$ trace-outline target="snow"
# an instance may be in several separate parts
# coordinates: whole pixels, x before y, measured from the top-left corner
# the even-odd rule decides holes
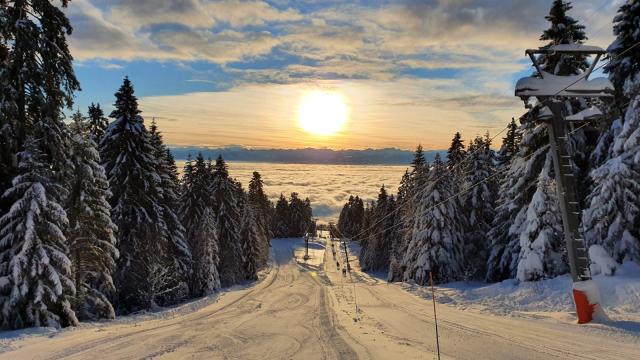
[[[514,279],[506,280],[495,284],[458,282],[445,284],[438,287],[439,301],[463,310],[471,310],[498,315],[513,317],[555,318],[559,313],[564,320],[571,323],[575,322],[573,298],[571,294],[572,284],[571,276],[567,274],[556,278],[543,280],[536,282],[520,282]],[[640,337],[640,265],[633,262],[625,262],[618,270],[615,276],[596,275],[593,280],[600,290],[603,308],[613,321],[635,323],[632,327]],[[425,288],[404,284],[405,289],[430,299],[431,293]]]
[[[48,329],[0,333],[0,359],[43,358],[161,358],[317,359],[359,358],[370,359],[434,359],[436,346],[431,299],[426,288],[385,282],[379,274],[367,274],[359,271],[357,244],[349,242],[349,254],[353,269],[351,277],[343,277],[333,260],[331,248],[320,239],[314,239],[310,247],[312,258],[325,260],[309,264],[294,260],[292,255],[304,250],[304,242],[300,238],[272,240],[273,268],[257,282],[236,287],[203,299],[199,303],[153,314],[145,313],[106,323],[93,323],[58,331]],[[535,317],[500,316],[476,309],[480,298],[496,301],[501,290],[505,298],[517,288],[532,290],[534,283],[505,283],[491,285],[455,283],[438,288],[436,295],[442,359],[546,359],[553,358],[572,359],[591,358],[604,359],[639,358],[638,324],[628,321],[609,326],[579,326],[567,321],[539,319]],[[630,296],[638,290],[640,267],[626,263],[615,277],[606,277],[614,286],[618,300],[626,297],[629,308],[617,307],[622,311],[637,311],[640,302]],[[570,288],[568,277],[538,283],[544,286],[553,285],[553,290],[545,290],[538,300],[528,302],[532,308],[536,302],[563,304],[565,300],[560,294]],[[452,300],[446,305],[447,298],[462,301],[465,296],[469,300],[466,309]],[[596,278],[604,296],[613,289],[601,286],[602,278]],[[340,262],[344,264],[343,253],[338,254]],[[470,292],[475,292],[475,299],[471,300]],[[404,289],[426,297],[415,296]],[[622,283],[632,286],[625,290]],[[499,300],[493,307],[502,306]]]
[[[608,253],[602,246],[598,245],[593,245],[589,247],[589,258],[591,262],[590,269],[591,273],[595,275],[599,274],[603,274],[609,276],[614,275],[618,266],[618,264]]]
[[[534,96],[579,96],[584,97],[593,96],[597,97],[608,96],[612,96],[614,89],[612,83],[606,78],[602,77],[589,80],[585,78],[584,74],[569,76],[557,76],[547,72],[541,71],[542,78],[536,77],[529,77],[521,78],[516,84],[515,96],[528,98]]]
[[[567,116],[564,120],[571,121],[595,120],[596,120],[602,117],[603,115],[601,111],[598,108],[594,107],[590,107],[588,108],[583,110],[575,114]]]
[[[563,44],[553,45],[548,48],[548,51],[555,52],[569,53],[573,52],[592,53],[603,53],[606,51],[602,48],[597,46],[586,45],[574,43],[570,44]]]

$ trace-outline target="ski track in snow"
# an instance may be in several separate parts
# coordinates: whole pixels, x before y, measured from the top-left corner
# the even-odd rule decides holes
[[[273,269],[259,282],[225,291],[216,296],[193,302],[159,314],[125,317],[110,323],[95,323],[61,331],[23,331],[23,335],[5,337],[0,343],[0,359],[307,359],[434,359],[436,348],[432,305],[430,301],[406,291],[406,286],[388,283],[368,274],[353,271],[353,280],[343,277],[336,267],[336,260],[344,264],[344,256],[340,251],[334,260],[329,244],[326,249],[321,241],[310,246],[311,259],[305,263],[302,259],[301,239],[273,240]],[[586,327],[552,319],[537,319],[506,317],[444,305],[437,305],[442,359],[625,359],[640,358],[640,339],[637,333],[618,331],[600,326]],[[358,269],[357,258],[351,255],[352,268]],[[359,304],[357,315],[354,300]]]

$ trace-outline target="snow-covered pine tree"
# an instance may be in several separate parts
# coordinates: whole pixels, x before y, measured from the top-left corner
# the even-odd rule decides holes
[[[265,266],[269,256],[269,242],[273,235],[270,226],[272,219],[272,205],[264,191],[261,175],[256,171],[252,173],[252,178],[249,183],[247,198],[249,205],[256,209],[256,220],[261,228],[261,235],[265,242],[261,246],[262,248],[261,253],[260,266]]]
[[[517,273],[517,278],[521,281],[534,281],[546,278],[551,278],[567,272],[566,253],[566,247],[562,231],[562,221],[559,215],[558,204],[554,182],[549,170],[552,166],[552,156],[548,152],[542,171],[539,176],[537,189],[528,205],[525,218],[521,226],[520,241],[520,252]]]
[[[71,304],[75,291],[68,252],[67,240],[63,232],[68,223],[67,215],[58,199],[66,197],[66,191],[54,178],[50,167],[38,141],[28,137],[24,144],[25,149],[18,154],[19,162],[19,174],[13,179],[12,186],[2,195],[6,198],[16,199],[9,212],[0,217],[0,293],[1,327],[5,329],[13,329],[31,326],[47,326],[56,327],[76,325],[78,321]]]
[[[554,0],[549,13],[545,18],[551,24],[550,28],[544,31],[540,38],[540,41],[549,41],[543,48],[547,48],[553,45],[568,44],[581,44],[588,39],[584,31],[585,27],[567,13],[573,8],[571,2],[562,0]],[[578,74],[578,70],[585,70],[589,65],[586,60],[586,56],[582,55],[572,55],[552,53],[553,54],[543,54],[538,58],[538,62],[542,70],[555,75],[565,76]]]
[[[194,162],[189,154],[183,170],[180,215],[181,222],[186,230],[187,238],[191,239],[191,233],[197,228],[205,208],[210,205],[210,175],[205,162],[204,157],[199,152]],[[188,244],[193,248],[193,244],[188,240]]]
[[[437,154],[427,179],[425,188],[420,189],[420,199],[414,221],[413,233],[403,260],[405,269],[404,281],[412,280],[421,285],[427,284],[429,280],[429,271],[433,273],[434,281],[439,283],[453,281],[460,278],[464,262],[463,245],[463,238],[464,228],[460,216],[462,212],[459,201],[450,198],[453,194],[453,177],[448,171],[446,165]]]
[[[223,159],[220,155],[216,161],[214,168],[213,181],[210,191],[213,196],[213,208],[218,226],[219,246],[220,253],[219,272],[222,286],[228,286],[240,283],[244,278],[243,266],[244,260],[242,249],[242,243],[240,235],[240,226],[241,216],[237,194],[237,189],[235,181],[229,177],[227,166]]]
[[[264,245],[267,241],[262,228],[256,217],[257,209],[250,203],[244,207],[241,223],[240,235],[242,240],[244,260],[243,270],[245,275],[245,278],[249,280],[258,280],[258,272],[264,262],[262,258],[264,253]]]
[[[167,231],[162,235],[164,239],[163,260],[173,279],[167,285],[167,289],[163,289],[161,298],[157,300],[160,305],[173,304],[185,299],[189,292],[188,284],[191,273],[191,254],[185,236],[185,230],[177,213],[180,205],[179,182],[175,161],[169,149],[165,146],[160,132],[154,119],[151,124],[149,131],[150,137],[150,143],[153,148],[156,166],[156,172],[160,178],[159,187],[161,191],[161,198],[159,204],[162,210],[162,220]]]
[[[74,166],[74,175],[72,179],[69,196],[66,203],[66,210],[69,222],[67,237],[76,293],[73,303],[73,307],[79,319],[113,319],[116,315],[109,299],[115,294],[115,287],[112,277],[115,270],[118,254],[115,235],[116,229],[110,218],[111,207],[107,201],[109,184],[94,141],[81,113],[77,112],[70,127],[72,132],[72,154],[71,159]]]
[[[15,176],[17,168],[16,157],[17,144],[15,140],[15,126],[14,122],[16,118],[15,114],[17,107],[14,99],[10,96],[12,88],[10,84],[9,73],[3,70],[0,74],[0,195],[4,193],[11,185],[12,178]],[[8,44],[0,38],[0,68],[5,69],[9,68],[10,54]],[[11,204],[11,200],[0,197],[0,217],[8,211]],[[4,23],[6,14],[0,9],[0,22]]]
[[[104,113],[99,104],[90,103],[92,104],[88,108],[88,131],[94,142],[98,143],[101,141],[108,126],[108,119],[104,115]]]
[[[588,39],[584,31],[585,27],[567,13],[573,8],[570,1],[554,0],[549,13],[545,18],[550,24],[550,28],[544,31],[540,38],[541,41],[549,41],[543,48],[547,48],[554,45],[565,44],[582,44]],[[571,136],[570,143],[573,160],[577,170],[576,175],[579,180],[578,193],[586,196],[589,185],[588,180],[588,160],[591,152],[597,143],[589,138],[597,138],[597,134],[588,137],[587,133],[595,131],[590,128],[576,130]],[[539,55],[538,62],[542,70],[555,75],[564,76],[582,74],[589,66],[585,55],[551,53]],[[583,100],[567,100],[566,108],[569,113],[575,113],[587,108],[588,104]]]
[[[616,90],[616,95],[615,99],[619,106],[628,103],[632,98],[624,92],[626,82],[635,82],[637,75],[640,71],[640,48],[636,45],[640,40],[640,31],[638,31],[638,22],[640,18],[640,4],[636,1],[626,1],[619,9],[613,21],[613,33],[616,38],[607,50],[610,55],[609,61],[604,67],[604,72],[609,74],[609,78],[612,82]]]
[[[351,209],[354,199],[353,195],[350,195],[348,202],[344,204],[342,209],[339,215],[337,227],[339,231],[344,236],[350,237],[353,235],[347,230],[350,226],[351,218]]]
[[[220,279],[218,271],[219,259],[219,244],[218,227],[212,207],[210,189],[211,172],[200,152],[193,163],[189,157],[184,169],[180,214],[181,219],[186,229],[186,237],[188,245],[192,252],[193,268],[190,284],[191,296],[196,297],[206,295],[220,288]]]
[[[640,261],[640,239],[637,224],[640,218],[640,180],[640,175],[629,162],[629,156],[616,156],[592,171],[591,176],[595,185],[592,192],[587,199],[587,207],[584,212],[582,220],[586,242],[588,246],[595,245],[602,245],[616,261],[621,262],[626,259]]]
[[[545,161],[548,151],[548,135],[546,126],[528,121],[520,126],[518,131],[522,137],[520,148],[517,154],[513,157],[506,174],[501,180],[499,195],[495,218],[488,236],[491,242],[486,277],[488,281],[497,281],[516,276],[520,253],[520,234],[525,230],[522,226],[525,220],[528,206],[533,196],[545,184],[538,184],[543,171],[552,172],[544,167]],[[542,48],[546,48],[552,45],[582,43],[587,39],[584,32],[584,27],[567,14],[571,8],[571,3],[560,0],[554,0],[549,15],[545,17],[550,23],[550,28],[544,31],[540,40],[549,42]],[[543,71],[558,75],[576,75],[581,73],[589,66],[583,55],[551,54],[539,56],[538,61]],[[587,161],[592,146],[586,137],[584,128],[571,134],[572,150],[580,179],[586,179]],[[567,102],[567,110],[574,112],[586,107],[586,102]],[[584,182],[579,185],[578,193],[585,193],[588,184]],[[547,272],[557,274],[560,269]],[[535,117],[529,114],[529,120]]]
[[[156,282],[165,282],[168,278],[161,272],[155,272],[163,269],[162,262],[164,245],[163,237],[167,232],[162,216],[162,193],[159,187],[161,179],[156,170],[157,165],[151,140],[140,113],[132,84],[126,77],[116,95],[115,110],[110,114],[114,121],[110,123],[100,145],[100,152],[110,185],[110,199],[112,220],[118,228],[117,242],[120,255],[115,278],[118,295],[117,307],[124,312],[134,311],[151,307],[157,299],[158,293],[165,285]]]
[[[192,246],[193,262],[193,273],[191,281],[191,292],[192,296],[196,297],[208,295],[214,292],[220,288],[220,276],[218,270],[219,263],[218,232],[218,228],[213,211],[209,206],[205,206],[201,214],[198,219],[197,227],[189,233]]]
[[[640,134],[640,81],[627,80],[625,84],[625,92],[627,96],[634,99],[626,110],[623,126],[615,137],[610,152],[611,158],[603,164],[592,171],[590,175],[595,186],[587,199],[587,207],[583,214],[583,227],[585,231],[585,239],[589,245],[602,245],[617,261],[630,260],[640,261],[640,198]]]
[[[509,122],[507,133],[503,140],[502,145],[500,149],[496,155],[496,161],[499,167],[509,166],[508,165],[513,157],[518,153],[519,148],[519,144],[521,140],[521,135],[518,129],[518,125],[513,117],[510,123]]]
[[[449,149],[447,153],[447,165],[449,169],[453,169],[455,167],[464,160],[466,154],[465,147],[463,143],[464,142],[461,138],[461,134],[458,132],[456,132],[453,138]],[[458,168],[455,172],[460,172],[463,170]]]
[[[489,249],[486,280],[492,282],[516,277],[520,251],[520,234],[522,230],[521,226],[526,215],[527,207],[538,185],[537,181],[544,165],[548,149],[545,145],[548,143],[546,125],[529,122],[521,125],[522,138],[518,153],[514,156],[509,164],[505,175],[501,176],[494,219],[488,233]]]
[[[429,172],[430,166],[424,156],[422,146],[418,145],[411,163],[412,167],[411,171],[406,171],[399,186],[396,207],[399,208],[394,218],[394,228],[398,235],[394,240],[391,246],[390,262],[388,278],[389,281],[402,281],[406,267],[404,263],[404,258],[409,244],[413,235],[414,222],[420,200],[417,192],[425,187]]]
[[[341,211],[338,223],[338,231],[344,236],[350,238],[356,237],[362,230],[362,225],[364,213],[364,204],[358,196],[351,195]],[[359,240],[354,238],[353,240],[357,241]]]
[[[495,213],[494,209],[496,190],[496,183],[492,177],[494,173],[493,162],[493,152],[490,147],[491,141],[488,134],[483,138],[478,136],[474,139],[468,148],[469,158],[466,175],[464,180],[465,186],[473,186],[469,192],[464,196],[464,210],[467,217],[465,239],[465,279],[482,279],[486,273],[486,265],[488,254],[487,234],[491,226]]]
[[[411,164],[413,168],[414,172],[419,168],[425,166],[427,162],[425,158],[423,148],[421,144],[419,144],[416,149]]]
[[[411,174],[407,168],[402,178],[398,190],[396,202],[397,213],[395,214],[393,228],[397,235],[391,245],[389,260],[389,271],[387,277],[387,281],[401,281],[404,272],[403,263],[404,254],[408,243],[409,234],[411,229],[408,223],[405,223],[406,214],[410,212],[410,207],[412,203],[410,198],[413,194],[411,187]],[[408,221],[412,226],[414,222]]]
[[[289,209],[288,213],[289,217],[288,219],[289,237],[302,237],[309,229],[308,215],[306,212],[306,206],[303,200],[300,199],[298,193],[292,192],[289,201]]]
[[[17,173],[17,153],[24,149],[23,143],[28,136],[37,139],[46,160],[53,168],[52,175],[59,181],[65,181],[70,169],[68,155],[69,134],[62,120],[64,116],[61,110],[65,107],[70,109],[73,103],[73,92],[80,88],[73,69],[73,59],[68,48],[66,36],[72,34],[72,28],[64,12],[52,1],[23,0],[4,3],[0,8],[0,60],[2,64],[0,75],[0,105],[0,144],[3,149],[0,153],[0,192],[4,192],[11,184],[11,180]],[[1,205],[10,206],[11,199],[6,199]],[[68,1],[64,0],[60,2],[63,8],[67,6]]]
[[[0,201],[0,216],[10,216],[25,192],[30,195],[30,189],[39,188],[38,200],[44,200],[53,207],[65,201],[66,191],[59,191],[56,187],[67,187],[72,168],[69,158],[69,132],[62,120],[64,107],[71,108],[73,101],[73,92],[79,89],[66,39],[72,30],[65,13],[50,1],[24,0],[4,3],[0,8],[0,60],[1,64],[0,81],[0,193],[5,194]],[[37,318],[24,318],[17,322],[15,318],[7,319],[12,327],[51,323],[66,325],[75,323],[75,314],[65,306],[70,289],[65,284],[44,294],[27,291],[19,304],[13,304],[21,310],[29,304],[41,307],[27,310]],[[27,176],[20,167],[19,153],[39,158],[33,162],[46,164],[46,170]],[[49,219],[50,241],[54,243],[60,240],[56,231],[64,231],[66,216],[61,213]],[[48,255],[56,255],[60,249],[53,245],[49,253],[21,253],[20,260],[26,258],[35,264]],[[47,186],[24,185],[17,191],[11,180],[17,177],[27,181],[31,175]],[[60,256],[49,264],[62,274],[67,265]],[[6,255],[3,261],[11,262],[19,259],[9,259],[11,244],[6,242],[0,246],[0,251]],[[58,296],[49,301],[40,297],[49,295]],[[40,227],[38,236],[48,237]],[[66,8],[68,1],[62,1],[61,6]],[[32,142],[27,150],[27,139]],[[40,267],[37,275],[42,276]],[[52,273],[51,281],[56,282]],[[23,317],[24,312],[15,316]],[[50,215],[42,215],[41,220]]]
[[[274,215],[272,221],[272,230],[274,237],[279,238],[283,238],[288,237],[290,232],[289,227],[289,204],[285,196],[282,193],[275,205],[274,211]]]
[[[379,270],[388,269],[389,265],[391,245],[395,231],[392,227],[394,223],[394,218],[395,202],[392,196],[388,195],[383,184],[378,195],[377,201],[372,208],[372,227],[368,229],[367,240],[363,242],[360,258],[360,263],[363,270]]]

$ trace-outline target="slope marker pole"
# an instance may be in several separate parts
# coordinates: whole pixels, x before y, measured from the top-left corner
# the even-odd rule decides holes
[[[436,311],[436,307],[435,294],[432,275],[432,273],[430,270],[429,274],[430,288],[431,286],[434,315],[436,338],[437,352],[438,360],[440,360],[440,356],[439,337],[437,319]]]

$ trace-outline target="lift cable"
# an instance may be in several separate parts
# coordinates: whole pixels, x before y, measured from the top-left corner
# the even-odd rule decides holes
[[[454,194],[435,204],[430,206],[422,211],[429,211],[448,202],[448,201],[465,194],[469,192],[473,189],[492,179],[497,177],[508,171],[508,169],[504,169],[506,170],[498,171],[482,180],[470,185],[466,189],[461,190]],[[404,225],[404,221],[400,220],[399,222],[393,225],[379,231],[369,236],[375,236],[397,227],[401,225]],[[550,144],[546,144],[534,152],[522,158],[523,161],[527,160],[535,155],[539,154],[540,151],[544,150],[550,146]],[[590,124],[586,123],[566,134],[569,136],[572,135],[579,130]],[[427,226],[431,226],[430,222]]]
[[[445,170],[445,173],[433,182],[436,182],[447,176],[447,172],[451,173],[468,160],[477,152],[481,150],[481,147],[470,153],[467,153],[465,158],[457,164],[452,167]],[[402,208],[398,207],[381,218],[367,228],[362,230],[351,238],[356,238],[364,234],[386,219],[394,214]],[[638,41],[616,56],[610,57],[608,61],[593,69],[591,72],[598,70],[610,63],[614,59],[622,56],[636,47],[640,45],[640,41]],[[556,96],[585,78],[585,77],[590,74],[584,73],[573,82],[556,92],[553,96]],[[508,125],[492,137],[489,141],[492,141],[510,127]],[[410,197],[410,201],[415,201],[420,193],[421,192],[417,192]],[[572,133],[583,127],[582,126],[572,131]]]

